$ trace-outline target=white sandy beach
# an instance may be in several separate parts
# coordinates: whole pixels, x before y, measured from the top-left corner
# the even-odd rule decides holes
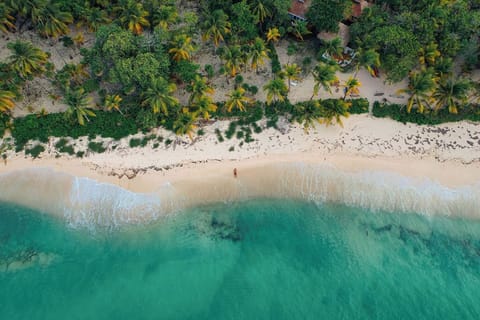
[[[74,207],[82,212],[82,219],[97,219],[101,215],[103,224],[113,223],[110,218],[129,222],[150,220],[162,214],[206,203],[261,197],[286,197],[317,201],[331,201],[382,210],[470,216],[479,219],[480,179],[480,125],[464,122],[433,126],[406,125],[386,119],[374,119],[367,115],[355,115],[345,120],[344,127],[319,125],[307,135],[301,127],[285,124],[283,133],[269,128],[254,137],[255,141],[240,147],[236,137],[219,144],[214,133],[215,128],[226,129],[228,122],[217,122],[205,128],[206,134],[196,138],[193,144],[187,139],[178,139],[171,145],[154,149],[150,144],[143,148],[129,148],[127,139],[123,139],[114,150],[110,149],[102,154],[91,154],[81,159],[63,156],[59,159],[55,150],[49,149],[38,159],[26,158],[21,154],[10,157],[6,165],[0,166],[0,200],[10,201],[65,216],[65,209]],[[94,209],[99,205],[113,207],[108,219]],[[238,178],[233,178],[233,167],[238,169]],[[153,208],[149,213],[145,208],[145,201]],[[73,177],[84,177],[92,180],[79,180]],[[27,170],[46,167],[50,170]],[[235,151],[229,151],[230,146],[235,146]]]

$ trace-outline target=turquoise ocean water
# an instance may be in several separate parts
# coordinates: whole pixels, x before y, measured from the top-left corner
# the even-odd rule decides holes
[[[459,218],[431,217],[415,214],[375,212],[340,205],[293,201],[259,199],[248,201],[209,205],[160,219],[150,224],[108,229],[71,228],[61,219],[10,204],[0,204],[0,319],[307,319],[480,319],[480,222]]]

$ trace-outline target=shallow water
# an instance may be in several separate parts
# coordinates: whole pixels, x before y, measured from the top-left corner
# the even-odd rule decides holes
[[[0,319],[322,319],[479,319],[480,312],[480,221],[455,218],[376,212],[338,205],[284,200],[254,200],[206,206],[164,218],[148,225],[110,229],[72,228],[63,220],[24,208],[0,203]]]

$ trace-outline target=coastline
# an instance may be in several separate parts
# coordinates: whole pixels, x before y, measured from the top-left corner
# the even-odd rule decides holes
[[[307,135],[300,126],[288,125],[283,133],[270,128],[255,137],[254,142],[232,152],[227,150],[230,142],[217,143],[213,130],[227,123],[219,122],[205,128],[207,133],[192,144],[179,138],[175,147],[153,148],[129,148],[126,140],[124,146],[102,154],[92,154],[84,158],[62,157],[47,151],[35,160],[19,155],[9,158],[7,164],[0,166],[0,200],[16,203],[71,219],[80,212],[89,219],[98,219],[102,214],[102,224],[114,223],[104,216],[131,222],[143,222],[155,219],[160,215],[214,202],[248,199],[259,197],[279,198],[284,197],[307,200],[340,202],[372,209],[435,214],[457,215],[479,218],[476,208],[480,203],[480,159],[480,125],[466,122],[433,126],[404,125],[387,119],[375,119],[361,114],[345,120],[344,126],[318,126]],[[113,211],[102,213],[95,206],[111,207]],[[460,208],[460,201],[468,201],[465,208]],[[233,177],[233,168],[238,169],[238,178]],[[140,202],[149,203],[148,211]]]

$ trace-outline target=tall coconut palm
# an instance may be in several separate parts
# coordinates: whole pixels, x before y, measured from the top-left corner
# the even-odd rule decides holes
[[[320,87],[331,94],[331,85],[338,81],[336,74],[340,67],[336,64],[328,64],[321,62],[313,68],[312,74],[314,79],[314,84],[313,93],[311,99],[318,94]]]
[[[14,103],[13,99],[15,98],[15,94],[13,92],[5,90],[0,90],[0,113],[5,113],[9,112],[13,109],[15,104]]]
[[[342,55],[343,51],[343,49],[342,42],[340,38],[337,37],[330,41],[324,41],[323,45],[324,51],[332,57],[334,58]]]
[[[157,113],[161,112],[165,115],[168,115],[170,109],[178,105],[178,100],[172,96],[176,88],[175,84],[169,83],[164,79],[159,77],[152,80],[149,87],[142,94],[142,106],[148,106],[152,108],[153,113]]]
[[[294,110],[293,114],[292,121],[298,122],[299,124],[303,124],[305,132],[308,133],[309,129],[314,127],[316,122],[321,123],[322,111],[321,105],[319,101],[308,101],[306,102],[302,102],[298,103],[293,106]]]
[[[195,123],[197,119],[197,117],[195,113],[187,112],[181,112],[177,115],[176,119],[173,124],[173,129],[176,135],[188,135],[191,140],[193,141],[193,137],[194,131],[196,127]]]
[[[225,104],[225,108],[226,107],[228,112],[231,112],[234,108],[239,110],[243,112],[246,111],[246,107],[254,101],[250,98],[245,95],[246,91],[241,87],[240,87],[233,90],[227,95],[228,99]]]
[[[83,126],[85,123],[85,121],[89,121],[89,117],[96,117],[95,113],[89,109],[90,104],[90,100],[87,94],[83,88],[78,88],[76,89],[67,89],[64,99],[64,101],[69,107],[66,114],[69,118],[75,116],[79,124]]]
[[[6,33],[11,30],[15,30],[15,19],[13,15],[11,13],[11,8],[9,8],[6,4],[2,3],[0,3],[0,31]]]
[[[265,19],[272,16],[272,14],[269,8],[265,6],[264,2],[263,1],[265,0],[257,0],[252,3],[252,12],[260,23],[264,23]]]
[[[202,24],[202,29],[205,30],[202,36],[203,41],[213,40],[215,47],[218,47],[220,41],[224,41],[225,36],[230,33],[231,29],[231,25],[229,21],[228,22],[228,17],[223,10],[220,9],[206,15],[205,14],[206,18]]]
[[[125,27],[137,35],[143,33],[143,28],[150,26],[150,24],[147,18],[149,14],[144,8],[141,2],[139,2],[132,0],[123,0],[125,1],[120,1],[119,5],[114,8],[114,12],[116,12],[121,23]]]
[[[432,92],[436,86],[436,80],[431,70],[425,70],[418,72],[412,72],[409,77],[409,86],[405,89],[399,90],[400,93],[405,93],[410,96],[408,100],[407,107],[407,112],[410,112],[413,106],[416,105],[419,113],[423,113],[425,108],[425,107],[429,105],[430,96]]]
[[[115,110],[121,113],[122,113],[120,109],[120,104],[122,100],[122,98],[118,95],[111,95],[109,94],[105,96],[104,105],[105,109],[108,111]]]
[[[178,12],[175,6],[171,5],[161,5],[155,8],[154,8],[152,16],[153,24],[153,25],[158,26],[164,30],[168,30],[168,28],[178,20]]]
[[[374,68],[378,68],[380,65],[380,55],[373,49],[369,49],[367,50],[358,52],[356,57],[357,59],[357,66],[355,74],[354,78],[355,77],[356,77],[358,73],[360,68],[364,68],[371,74],[369,75],[375,76],[375,72]]]
[[[264,92],[265,90],[267,94],[267,104],[269,104],[273,101],[274,102],[281,101],[285,101],[286,98],[288,94],[288,89],[285,83],[282,79],[278,77],[269,81],[263,88]]]
[[[288,83],[288,92],[290,92],[291,86],[291,82],[300,80],[300,75],[302,71],[302,70],[297,64],[293,63],[294,64],[288,64],[284,65],[282,72],[281,71],[282,76],[286,78]]]
[[[281,36],[278,28],[274,27],[269,29],[268,30],[266,34],[266,38],[267,42],[276,42],[280,39],[280,35]]]
[[[224,65],[226,70],[231,77],[233,77],[237,75],[237,74],[240,70],[242,62],[242,56],[243,56],[241,48],[239,45],[231,45],[233,46],[224,47],[223,53],[222,51],[221,57],[224,61]]]
[[[193,53],[195,49],[192,43],[192,38],[185,34],[179,34],[174,37],[171,43],[171,48],[169,49],[169,53],[172,54],[172,58],[176,61],[186,60],[190,60]]]
[[[335,100],[323,101],[322,106],[321,104],[323,118],[321,122],[327,125],[327,126],[336,123],[343,127],[342,117],[348,118],[350,114],[348,113],[351,103],[341,99],[337,99]]]
[[[255,69],[258,74],[258,67],[259,65],[263,65],[268,57],[268,50],[266,47],[265,43],[261,38],[257,37],[254,41],[250,49],[250,52],[251,68]]]
[[[25,18],[25,21],[28,19],[35,24],[38,20],[42,18],[42,11],[48,4],[48,0],[18,0],[10,2],[10,7],[22,17]],[[23,22],[20,26],[20,28],[25,22]]]
[[[33,21],[40,35],[47,37],[51,37],[55,38],[62,35],[68,34],[70,30],[69,29],[68,24],[72,23],[73,19],[72,15],[68,12],[61,10],[60,3],[54,3],[50,2],[49,4],[43,7],[38,18],[34,21]]]
[[[91,32],[96,32],[101,26],[110,22],[111,21],[107,15],[106,11],[103,9],[96,7],[87,7],[85,10],[85,15],[84,13],[83,20],[84,20],[87,27]]]
[[[191,105],[191,107],[196,114],[200,116],[205,120],[209,120],[210,116],[210,113],[214,112],[217,110],[217,106],[213,101],[211,97],[206,95],[202,95],[196,99],[195,100]]]
[[[196,100],[205,95],[206,94],[213,94],[214,90],[212,86],[208,84],[208,80],[206,78],[199,75],[196,75],[193,81],[187,87],[187,91],[191,92],[191,94],[189,98],[189,103],[191,103]]]
[[[438,45],[436,43],[432,42],[427,45],[419,50],[419,62],[422,66],[423,65],[427,64],[429,66],[433,66],[435,63],[437,58],[441,57],[441,53],[438,49]]]
[[[357,94],[359,94],[359,87],[361,86],[361,82],[357,79],[353,77],[351,77],[345,82],[344,87],[345,87],[344,91],[344,95],[343,100],[345,100],[348,95]]]
[[[432,97],[436,102],[436,110],[447,107],[450,113],[458,114],[458,108],[466,104],[469,97],[469,93],[471,89],[471,84],[468,80],[462,79],[456,79],[451,77],[441,80],[433,93]]]
[[[46,71],[46,66],[45,66],[48,61],[48,54],[32,45],[30,42],[25,42],[20,40],[16,40],[18,41],[8,43],[7,46],[12,52],[8,59],[9,63],[13,70],[17,72],[20,77],[25,78],[35,75],[39,75]]]

